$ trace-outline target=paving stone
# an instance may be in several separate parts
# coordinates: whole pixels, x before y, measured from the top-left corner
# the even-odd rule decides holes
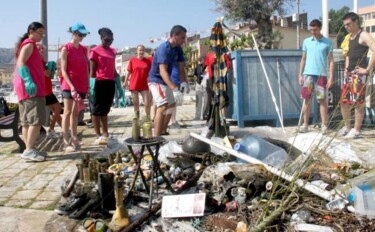
[[[9,198],[2,198],[1,196],[0,201],[0,206],[2,206],[7,202]]]
[[[9,181],[13,182],[20,183],[18,182],[24,183],[30,180],[32,178],[29,176],[17,176],[13,178]]]
[[[0,169],[3,169],[8,167],[17,162],[16,160],[11,160],[5,159],[7,160],[1,160],[0,163]]]
[[[19,173],[23,170],[18,169],[4,168],[6,169],[2,169],[0,172],[0,175],[7,174],[12,174],[14,175]]]
[[[48,181],[48,182],[55,178],[55,175],[51,174],[39,174],[35,176],[34,176],[32,180],[32,182],[37,181]]]
[[[7,168],[14,169],[18,169],[20,170],[25,169],[33,165],[31,164],[33,163],[25,163],[21,162],[18,162],[14,163]]]
[[[34,181],[28,182],[27,184],[23,186],[23,189],[28,190],[39,190],[43,188],[47,185],[49,181],[40,180],[36,180]]]
[[[9,181],[0,188],[2,192],[3,191],[15,191],[20,188],[24,186],[24,183],[20,182],[15,182]]]
[[[11,179],[14,178],[10,175],[6,176],[7,177],[1,176],[0,179],[0,186],[1,186],[7,182]]]
[[[52,208],[56,206],[55,201],[36,201],[32,203],[29,208],[34,209],[41,209]]]
[[[16,194],[11,197],[11,200],[27,200],[34,199],[40,192],[40,190],[21,190],[23,191],[18,191]]]
[[[9,207],[24,207],[32,202],[29,200],[10,200],[4,204],[4,206]]]
[[[43,201],[47,201],[49,200],[54,201],[58,200],[61,196],[61,192],[54,192],[48,191],[44,191],[36,197],[36,200]]]
[[[40,172],[36,169],[27,169],[25,170],[21,170],[23,171],[19,173],[18,176],[22,177],[26,177],[24,178],[28,177],[30,178],[38,174]]]
[[[2,190],[2,188],[0,188],[0,198],[8,198],[12,196],[16,191],[14,190],[7,190],[9,191],[5,190]]]

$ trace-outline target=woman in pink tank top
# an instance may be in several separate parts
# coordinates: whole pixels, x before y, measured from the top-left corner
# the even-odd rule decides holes
[[[41,23],[37,22],[33,22],[28,26],[27,31],[20,39],[16,47],[16,66],[14,76],[14,86],[19,102],[20,121],[22,126],[22,136],[25,143],[26,147],[21,156],[23,159],[40,162],[45,160],[47,153],[38,151],[34,147],[37,138],[40,132],[41,126],[46,123],[45,100],[45,90],[44,69],[41,56],[37,48],[36,43],[41,41],[44,37],[45,29]]]
[[[63,46],[61,50],[61,83],[62,95],[64,103],[64,112],[62,120],[64,147],[64,151],[69,152],[79,150],[81,142],[78,140],[77,133],[78,118],[80,109],[79,108],[84,107],[83,100],[86,96],[88,89],[88,83],[89,79],[88,70],[88,55],[87,48],[80,44],[86,35],[89,34],[84,25],[80,23],[76,23],[69,28],[69,30],[72,34],[72,38],[70,42]],[[71,133],[71,142],[68,136],[69,128]]]

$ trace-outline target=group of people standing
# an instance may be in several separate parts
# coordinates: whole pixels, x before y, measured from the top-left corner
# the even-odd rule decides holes
[[[76,23],[70,27],[68,31],[72,34],[71,41],[61,47],[60,80],[64,109],[63,117],[60,116],[61,106],[53,94],[51,79],[56,69],[56,64],[52,62],[45,62],[43,58],[43,47],[40,43],[45,33],[45,28],[40,22],[33,22],[28,26],[27,31],[20,39],[16,48],[16,65],[14,83],[15,90],[19,101],[20,120],[22,127],[22,134],[26,147],[21,157],[28,160],[37,161],[44,161],[47,153],[35,150],[35,142],[41,128],[47,122],[46,105],[52,110],[52,116],[48,133],[54,133],[54,126],[56,122],[62,127],[62,133],[64,144],[64,151],[74,151],[79,149],[81,144],[77,134],[78,115],[84,105],[82,100],[89,96],[92,119],[95,130],[97,144],[105,143],[109,137],[107,116],[112,105],[116,86],[120,99],[124,100],[124,92],[121,85],[121,80],[115,69],[115,62],[116,50],[110,47],[113,41],[113,32],[108,28],[101,28],[98,32],[102,43],[89,50],[80,43],[90,33],[82,23]]]
[[[346,139],[351,139],[359,137],[361,133],[361,128],[365,113],[366,82],[369,75],[375,66],[375,41],[370,34],[362,30],[359,24],[359,17],[356,13],[350,12],[343,17],[343,24],[349,35],[348,51],[345,58],[345,69],[340,101],[342,114],[344,125],[338,132],[338,136],[345,136]],[[300,65],[299,82],[302,87],[301,95],[304,100],[303,108],[304,116],[304,122],[299,131],[303,133],[308,131],[308,124],[310,115],[311,99],[314,89],[320,105],[320,113],[322,121],[321,129],[324,134],[326,132],[328,123],[328,108],[326,100],[327,96],[327,89],[332,87],[334,81],[334,67],[332,50],[333,50],[332,42],[320,33],[322,25],[319,20],[315,19],[310,22],[310,29],[312,36],[304,40],[303,47],[303,53]],[[351,110],[352,106],[355,110],[354,128],[351,125]],[[372,53],[369,63],[367,56],[369,49]],[[327,70],[329,70],[329,75],[327,79]],[[329,62],[329,69],[326,67]]]
[[[133,95],[135,115],[139,118],[139,92],[143,99],[146,117],[150,118],[151,112],[151,102],[153,101],[156,107],[154,121],[154,136],[166,135],[169,121],[176,110],[173,92],[180,91],[177,85],[172,82],[171,77],[173,65],[177,65],[181,82],[180,87],[188,88],[185,67],[185,62],[181,45],[186,41],[186,30],[183,26],[177,25],[172,28],[170,34],[170,39],[161,45],[156,51],[153,57],[145,58],[145,48],[142,44],[137,46],[137,56],[132,58],[129,63],[127,75],[123,83],[115,68],[115,62],[116,50],[110,46],[114,39],[112,31],[108,28],[102,28],[98,30],[102,44],[93,47],[89,50],[80,43],[90,33],[82,23],[76,23],[68,29],[72,36],[70,41],[61,47],[60,80],[64,109],[62,118],[60,114],[61,106],[53,94],[51,80],[56,70],[56,64],[52,62],[45,62],[43,56],[43,45],[40,43],[45,34],[45,28],[40,22],[33,22],[28,26],[27,31],[19,41],[16,48],[16,57],[17,61],[15,71],[14,85],[19,102],[20,120],[22,127],[22,134],[26,147],[21,157],[26,160],[39,161],[45,161],[47,153],[36,150],[35,143],[41,128],[47,122],[46,105],[51,109],[52,114],[48,133],[54,133],[54,127],[57,122],[61,126],[65,152],[80,150],[81,143],[77,135],[78,115],[83,106],[83,99],[89,98],[91,116],[96,136],[95,144],[106,144],[110,136],[108,130],[108,114],[113,103],[116,88],[121,102],[125,100],[123,87],[129,85],[129,89]]]

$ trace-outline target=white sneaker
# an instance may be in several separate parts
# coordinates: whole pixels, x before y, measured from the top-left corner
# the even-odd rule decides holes
[[[346,136],[350,130],[351,129],[349,129],[345,126],[339,130],[338,133],[339,136]]]
[[[53,130],[49,131],[47,131],[47,138],[52,139],[60,138],[60,134],[56,132]]]
[[[21,156],[21,158],[32,161],[40,162],[45,161],[46,157],[45,158],[46,154],[45,153],[45,157],[43,153],[43,155],[38,151],[34,149],[32,149],[28,151],[24,151]]]
[[[309,125],[304,125],[300,126],[300,127],[298,131],[300,133],[307,133],[309,131],[308,126]]]
[[[328,128],[326,125],[322,125],[321,128],[321,133],[324,134],[327,132]]]
[[[361,133],[357,131],[354,129],[354,128],[350,130],[344,138],[347,139],[354,139],[359,137]]]
[[[176,122],[172,123],[169,127],[171,129],[179,129],[182,127]]]

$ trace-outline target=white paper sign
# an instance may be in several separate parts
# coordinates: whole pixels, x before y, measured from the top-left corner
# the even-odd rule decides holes
[[[164,196],[162,202],[162,218],[191,217],[204,216],[205,203],[206,193],[199,193],[197,194],[174,195]]]

